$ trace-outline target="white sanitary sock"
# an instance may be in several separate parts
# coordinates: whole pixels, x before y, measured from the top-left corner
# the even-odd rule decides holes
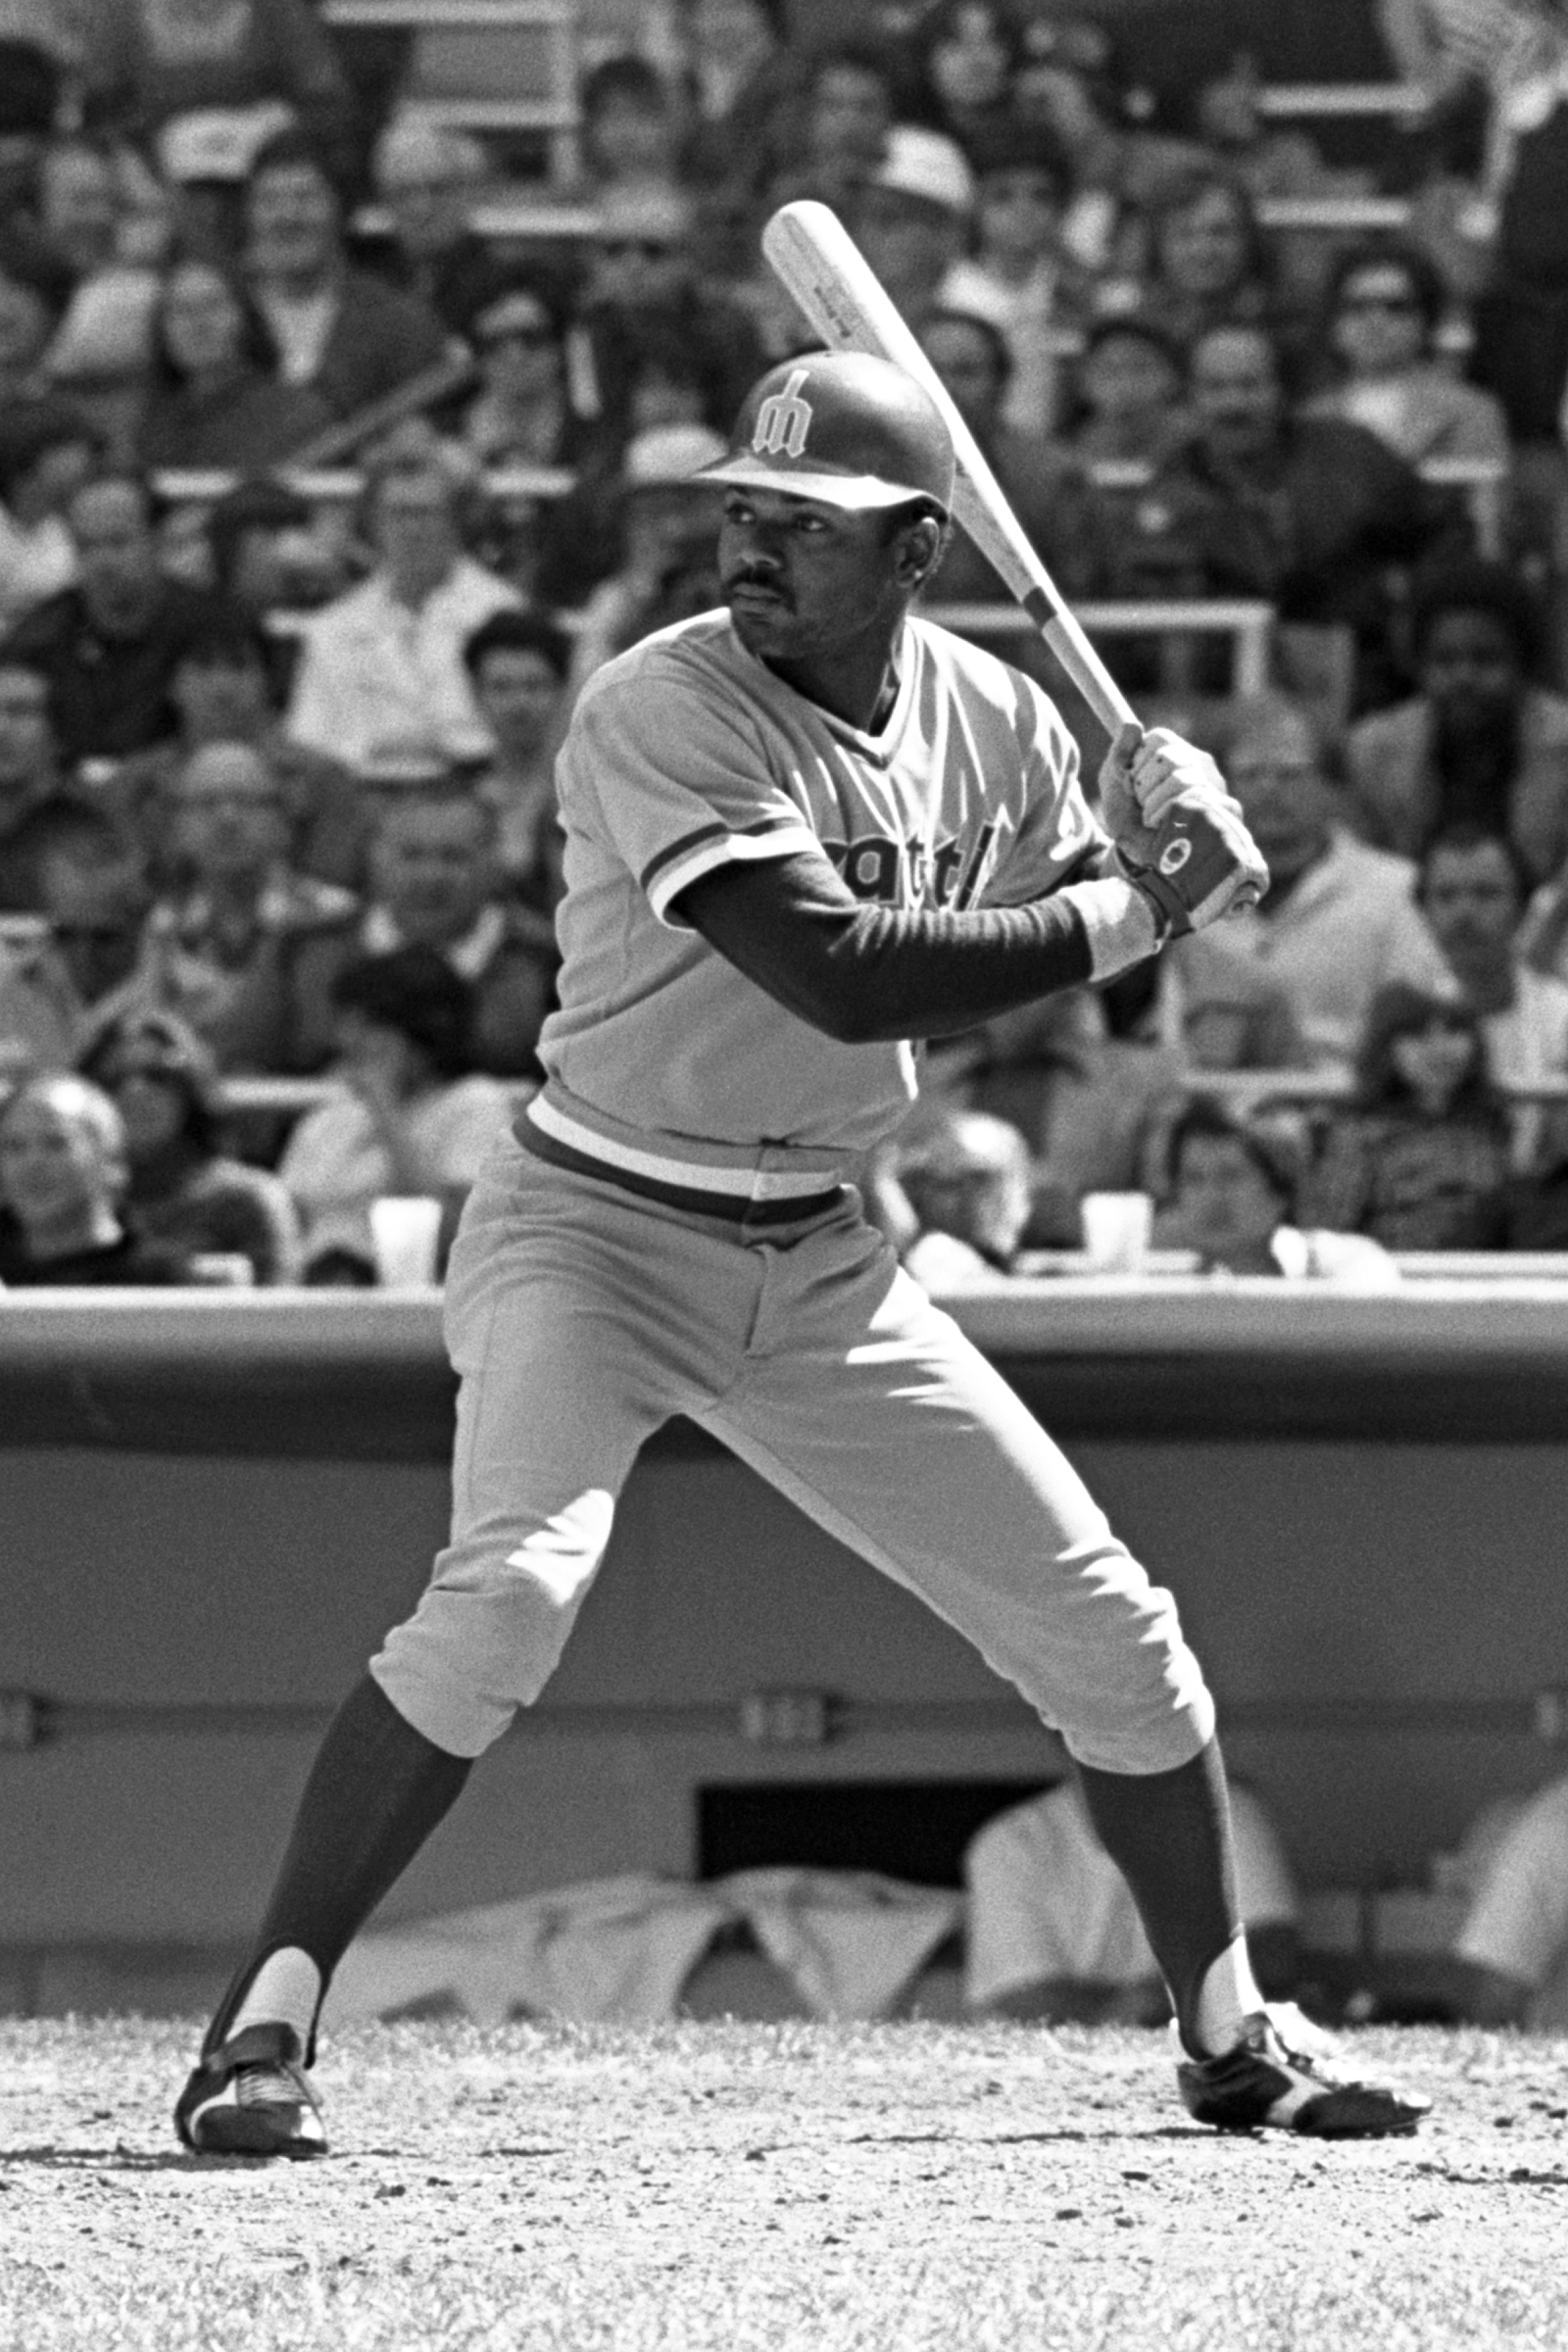
[[[299,1947],[284,1947],[270,1954],[258,1971],[228,2030],[229,2039],[256,2024],[286,2022],[298,2034],[302,2054],[308,2047],[320,1992],[320,1973],[315,1961]]]
[[[1209,2055],[1219,2055],[1234,2046],[1241,2037],[1243,2022],[1250,2015],[1256,2015],[1265,2005],[1252,1972],[1245,1932],[1239,1932],[1208,1967],[1200,1989],[1195,2027],[1200,2048]]]

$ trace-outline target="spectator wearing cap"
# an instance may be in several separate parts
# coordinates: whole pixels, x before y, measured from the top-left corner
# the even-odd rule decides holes
[[[123,1125],[117,1107],[99,1088],[72,1073],[51,1073],[25,1079],[0,1107],[0,1287],[172,1286],[191,1279],[184,1256],[169,1246],[138,1239],[122,1214],[128,1174]]]
[[[188,1258],[215,1254],[243,1260],[255,1285],[271,1286],[294,1281],[299,1260],[299,1222],[287,1190],[276,1175],[230,1156],[222,1150],[223,1123],[219,1077],[213,1056],[194,1031],[167,1012],[133,1011],[107,1024],[82,1057],[81,1073],[106,1093],[119,1111],[124,1134],[128,1182],[122,1208],[128,1231],[143,1242],[172,1248]]]
[[[313,147],[294,133],[283,133],[264,145],[251,168],[245,195],[245,266],[252,290],[279,355],[279,371],[285,384],[314,390],[334,416],[347,418],[420,372],[438,367],[450,352],[447,331],[426,304],[349,265],[342,240],[338,197]]]
[[[1544,684],[1545,635],[1541,608],[1526,583],[1505,565],[1474,563],[1431,572],[1418,583],[1411,623],[1417,694],[1361,719],[1349,732],[1346,756],[1363,829],[1370,841],[1416,858],[1434,833],[1457,821],[1472,821],[1505,835],[1525,864],[1533,887],[1554,880],[1568,859],[1568,700]]]
[[[718,603],[714,549],[719,496],[713,485],[697,478],[701,468],[724,458],[728,446],[724,436],[702,424],[657,426],[635,436],[627,448],[621,479],[622,544],[618,568],[599,585],[584,609],[572,651],[571,689],[573,696],[596,668],[655,629]]]
[[[929,311],[920,331],[921,344],[999,481],[1021,525],[1066,596],[1083,594],[1109,560],[1096,544],[1101,512],[1078,466],[1043,435],[1024,432],[1004,421],[1011,353],[1001,329],[989,319],[947,306]],[[929,593],[938,602],[993,601],[999,596],[996,575],[988,561],[966,536],[955,534],[943,556]],[[1013,644],[1008,650],[1012,656],[1031,651]]]
[[[1189,432],[1187,361],[1181,346],[1161,327],[1131,313],[1100,318],[1090,328],[1072,373],[1073,400],[1062,436],[1075,455],[1091,468],[1133,469],[1137,477],[1125,486],[1141,490],[1152,474],[1173,457]]]
[[[170,782],[167,855],[177,883],[153,910],[148,929],[148,966],[167,979],[170,1000],[198,1030],[223,1069],[285,1073],[309,1066],[302,969],[309,950],[324,941],[348,940],[358,909],[352,894],[295,870],[288,864],[289,820],[282,785],[262,752],[251,743],[212,741],[195,750]]]
[[[76,570],[75,549],[63,513],[71,497],[91,472],[100,451],[92,428],[74,409],[55,399],[42,399],[0,406],[0,632],[8,628],[30,608],[73,584]]]
[[[1490,394],[1459,380],[1435,353],[1434,341],[1448,306],[1446,283],[1432,259],[1416,246],[1391,239],[1360,244],[1336,259],[1323,296],[1320,349],[1330,361],[1331,380],[1302,405],[1303,416],[1344,417],[1374,433],[1410,465],[1441,459],[1506,464],[1510,441],[1503,411]]]
[[[152,320],[152,367],[137,435],[137,458],[146,467],[260,470],[287,458],[325,428],[332,418],[323,398],[309,386],[285,383],[276,372],[276,354],[268,326],[248,289],[217,263],[193,257],[174,262],[161,276]]]
[[[951,268],[942,287],[943,306],[988,318],[1006,338],[1011,366],[1003,420],[1011,427],[1039,435],[1056,428],[1063,409],[1059,381],[1063,339],[1078,331],[1088,313],[1090,286],[1087,275],[1065,250],[1060,233],[1068,195],[1065,160],[1048,133],[1005,122],[969,146],[976,186],[975,249]]]
[[[901,1251],[906,1268],[928,1293],[982,1287],[1012,1270],[1032,1207],[1032,1170],[1028,1147],[1016,1128],[1005,1120],[973,1110],[942,1111],[894,1154],[893,1173],[914,1221],[914,1237]]]
[[[471,1066],[505,1078],[537,1078],[536,1040],[553,999],[559,957],[550,919],[506,890],[498,853],[499,814],[492,801],[469,786],[430,782],[387,790],[377,815],[370,848],[368,893],[350,933],[320,937],[300,960],[305,1056],[317,1065],[331,1049],[333,993],[339,974],[355,956],[416,948],[439,956],[469,991],[467,1042]]]
[[[553,768],[567,714],[571,642],[563,629],[542,615],[503,610],[476,631],[464,650],[477,701],[494,737],[495,752],[476,789],[496,811],[496,858],[511,896],[550,925],[563,891],[563,837]]]
[[[474,630],[495,612],[519,602],[514,588],[465,553],[459,524],[465,487],[450,467],[435,460],[394,458],[370,471],[363,496],[367,533],[377,559],[368,578],[308,620],[287,712],[287,729],[295,740],[357,770],[376,742],[396,733],[424,737],[452,760],[483,759],[491,745],[463,662],[463,648]]]
[[[433,947],[413,945],[359,956],[338,970],[331,990],[337,1093],[298,1122],[277,1168],[301,1214],[308,1281],[373,1281],[369,1205],[382,1195],[434,1197],[443,1200],[449,1230],[481,1166],[510,1124],[512,1099],[497,1079],[474,1073],[470,1051],[471,986]]]
[[[883,157],[859,195],[851,224],[869,263],[908,323],[918,332],[930,312],[940,306],[949,274],[964,253],[975,209],[974,179],[961,148],[944,133],[916,124],[899,123],[890,131]]]
[[[601,201],[588,280],[577,312],[572,342],[573,365],[582,370],[579,406],[605,417],[623,435],[626,429],[623,393],[650,328],[657,326],[671,342],[688,350],[694,369],[710,388],[715,416],[732,418],[764,364],[757,327],[739,301],[702,284],[697,270],[692,200],[674,190],[648,189],[611,190]]]
[[[1165,1180],[1154,1229],[1157,1247],[1195,1251],[1200,1273],[1332,1282],[1359,1289],[1387,1289],[1398,1281],[1397,1269],[1386,1250],[1367,1235],[1300,1227],[1293,1220],[1305,1170],[1304,1139],[1298,1131],[1261,1113],[1246,1116],[1201,1097],[1189,1103],[1172,1124],[1165,1148]]]
[[[92,476],[74,491],[64,510],[76,557],[77,581],[32,609],[14,628],[3,649],[49,677],[51,716],[64,762],[71,768],[84,760],[117,760],[165,741],[176,731],[169,683],[188,645],[233,618],[224,599],[167,578],[160,567],[154,500],[144,476],[111,471]]]
[[[371,258],[379,271],[416,298],[452,332],[468,336],[477,314],[496,293],[496,265],[488,247],[471,226],[471,214],[490,172],[483,146],[468,134],[412,116],[390,122],[376,140],[371,157],[372,184],[391,220],[391,235]]]

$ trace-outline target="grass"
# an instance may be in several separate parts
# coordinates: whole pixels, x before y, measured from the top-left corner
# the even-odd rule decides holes
[[[1253,2352],[1568,2346],[1568,2043],[1428,2032],[1364,2036],[1356,2053],[1430,2091],[1436,2114],[1414,2139],[1332,2146],[1285,2137],[1224,2138],[1192,2128],[1174,2100],[1163,2040],[1152,2034],[946,2026],[689,2025],[651,2030],[425,2025],[368,2029],[336,2041],[319,2070],[335,2152],[308,2166],[194,2163],[173,2146],[167,2111],[190,2055],[190,2030],[123,2020],[0,2024],[0,2346],[26,2352],[428,2347],[437,2352]]]

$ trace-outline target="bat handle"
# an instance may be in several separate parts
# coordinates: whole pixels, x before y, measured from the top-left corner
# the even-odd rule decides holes
[[[1083,695],[1097,718],[1112,737],[1129,724],[1142,727],[1140,719],[1072,613],[1035,587],[1025,600],[1025,606],[1062,667]]]

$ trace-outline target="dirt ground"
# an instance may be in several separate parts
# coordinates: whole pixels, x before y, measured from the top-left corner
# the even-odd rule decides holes
[[[0,2344],[8,2348],[314,2346],[749,2352],[1071,2347],[1071,2352],[1376,2346],[1383,2352],[1444,2352],[1451,2345],[1568,2347],[1568,2042],[1419,2030],[1358,2036],[1353,2053],[1431,2094],[1435,2115],[1413,2139],[1331,2145],[1285,2136],[1221,2137],[1192,2127],[1177,2103],[1162,2035],[1004,2027],[701,2024],[643,2031],[416,2025],[368,2029],[337,2040],[319,2067],[334,2153],[310,2165],[193,2162],[174,2147],[167,2114],[190,2055],[192,2033],[161,2023],[0,2024]]]

